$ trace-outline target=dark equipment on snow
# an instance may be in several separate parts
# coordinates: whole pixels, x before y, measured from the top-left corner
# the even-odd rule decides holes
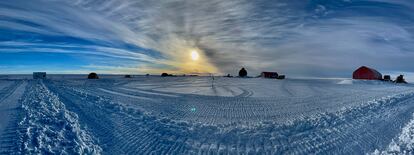
[[[99,79],[99,76],[95,73],[91,73],[88,75],[88,79]]]
[[[407,83],[404,78],[403,75],[400,75],[396,78],[395,83]]]
[[[245,68],[242,68],[239,72],[239,77],[246,77],[247,75],[247,70],[246,72]]]
[[[285,79],[285,75],[280,75],[276,78],[279,79]]]

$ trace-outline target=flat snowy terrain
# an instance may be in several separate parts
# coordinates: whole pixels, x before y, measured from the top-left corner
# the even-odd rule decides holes
[[[293,79],[279,80],[256,78],[215,78],[213,87],[211,77],[138,77],[127,79],[117,76],[104,76],[98,80],[88,80],[83,76],[55,76],[47,80],[31,80],[29,76],[0,76],[0,154],[165,154],[381,154],[414,154],[414,86],[373,81],[358,81],[342,79]]]

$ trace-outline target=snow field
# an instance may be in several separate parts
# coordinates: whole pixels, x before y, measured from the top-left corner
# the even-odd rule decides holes
[[[159,102],[140,103],[140,107],[145,107],[146,110],[154,109],[155,112],[161,112],[171,118],[176,118],[180,120],[187,120],[197,122],[203,122],[209,124],[217,124],[240,123],[240,121],[250,124],[266,120],[284,122],[323,112],[335,112],[346,107],[358,106],[362,103],[390,94],[399,89],[403,91],[408,89],[403,87],[392,90],[387,90],[391,87],[378,88],[376,85],[376,90],[372,92],[366,88],[360,89],[341,87],[335,84],[328,85],[323,83],[311,84],[300,81],[288,82],[283,81],[279,82],[274,80],[270,81],[267,79],[252,79],[253,82],[241,86],[233,81],[225,81],[221,83],[217,80],[217,87],[225,85],[234,89],[239,89],[250,90],[233,97],[223,96],[212,96],[208,94],[198,95],[194,94],[179,94],[171,92],[159,91],[152,89],[147,89],[139,87],[135,87],[139,81],[132,81],[128,84],[110,88],[114,93],[123,94],[123,98],[113,97],[126,103],[135,104],[127,99],[122,99],[126,96],[146,97],[161,100]],[[265,84],[255,82],[271,82],[272,87],[258,88],[257,87]],[[169,95],[180,96],[177,98],[169,97],[165,94]],[[187,89],[198,89],[189,86]],[[285,92],[280,94],[278,91]],[[208,89],[212,89],[210,85]],[[290,91],[282,91],[288,89]]]
[[[115,124],[116,128],[108,128],[108,132],[117,132],[117,134],[109,135],[102,134],[95,137],[114,139],[113,135],[123,147],[113,144],[105,144],[107,149],[103,152],[117,153],[118,149],[129,150],[122,153],[147,153],[151,152],[159,154],[167,153],[180,154],[247,154],[251,153],[264,154],[301,154],[335,152],[341,154],[354,154],[374,151],[374,146],[384,147],[400,130],[389,127],[401,126],[411,118],[399,116],[412,114],[414,107],[410,105],[413,95],[413,91],[409,89],[399,89],[387,97],[383,94],[391,94],[392,90],[375,87],[386,92],[370,93],[359,89],[346,91],[342,94],[332,91],[339,88],[328,88],[330,92],[326,96],[322,95],[315,98],[312,94],[323,89],[311,88],[304,88],[314,91],[304,97],[293,97],[293,102],[289,102],[289,98],[263,98],[206,96],[179,94],[132,88],[127,82],[125,86],[119,85],[108,86],[98,82],[93,82],[81,87],[60,81],[62,88],[54,89],[62,92],[78,92],[69,98],[75,98],[75,96],[86,96],[82,100],[73,102],[74,104],[91,102],[89,108],[84,108],[85,112],[89,109],[98,109],[95,105],[109,105],[100,107],[98,111],[90,112],[95,114],[99,111],[106,111],[112,115],[108,119]],[[303,112],[310,112],[306,109],[297,114],[292,114],[293,119],[288,119],[281,121],[273,117],[273,112],[264,112],[265,109],[274,108],[289,111],[289,106],[300,103],[307,104],[315,103],[317,107],[325,108],[322,104],[336,104],[327,108],[339,106],[332,112],[328,110],[324,112],[320,110],[303,115]],[[155,98],[162,101],[141,100],[137,97]],[[140,126],[135,128],[135,132],[125,129],[138,124]],[[293,86],[286,86],[293,92],[298,92]],[[147,146],[132,150],[134,145],[139,146]],[[278,99],[282,100],[282,104],[274,104]],[[153,150],[154,146],[158,146],[163,149]],[[190,111],[191,107],[196,107],[196,112]],[[132,138],[122,139],[126,134]],[[181,150],[178,152],[169,152],[169,150]],[[49,85],[60,86],[56,82]],[[268,104],[264,104],[263,99],[267,100]],[[132,118],[125,123],[126,118]],[[133,142],[139,138],[140,142]],[[396,110],[400,113],[392,113]],[[151,121],[151,125],[145,124]],[[179,140],[178,137],[186,137]],[[119,141],[126,141],[125,144]],[[337,96],[332,96],[335,92]],[[366,94],[357,94],[361,92]],[[343,100],[348,102],[339,102]]]
[[[40,81],[32,80],[25,82],[17,80],[3,89],[5,99],[10,100],[20,99],[20,105],[11,119],[6,132],[0,133],[0,138],[5,137],[0,143],[0,152],[16,152],[26,154],[45,154],[49,153],[66,154],[356,154],[375,153],[380,154],[395,153],[410,154],[406,150],[412,149],[411,137],[414,108],[414,88],[410,85],[397,85],[379,82],[375,83],[362,81],[341,82],[343,80],[317,80],[289,79],[285,80],[222,78],[217,78],[213,88],[209,83],[210,78],[200,77],[174,77],[170,78],[146,77],[129,79],[116,78],[95,80],[73,79],[56,79]],[[18,142],[14,147],[10,146],[14,141]],[[19,98],[17,91],[23,94]]]

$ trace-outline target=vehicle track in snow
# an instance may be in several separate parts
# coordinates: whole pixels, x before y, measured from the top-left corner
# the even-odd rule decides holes
[[[155,117],[143,115],[138,111],[131,109],[125,109],[121,106],[111,102],[110,100],[95,96],[79,90],[73,89],[69,91],[60,92],[61,88],[56,89],[65,103],[70,106],[72,110],[77,112],[81,121],[92,129],[93,133],[99,140],[100,146],[102,146],[105,154],[147,154],[154,152],[164,154],[170,151],[179,151],[171,154],[176,154],[184,150],[181,148],[188,147],[182,143],[178,145],[173,145],[176,141],[180,141],[178,137],[185,137],[184,136],[168,131],[178,127],[170,126],[163,126],[158,123]],[[164,149],[172,146],[177,146],[172,150]],[[134,117],[128,113],[139,114]],[[170,139],[173,137],[177,137],[177,138]],[[80,98],[75,96],[82,96]],[[164,148],[163,150],[156,150]]]
[[[93,144],[92,138],[79,125],[76,114],[66,110],[64,103],[60,102],[59,98],[49,91],[43,84],[42,80],[30,80],[27,86],[23,85],[18,88],[22,96],[17,98],[19,105],[14,114],[13,120],[9,125],[6,132],[2,137],[5,142],[2,142],[3,146],[1,150],[5,153],[16,154],[95,154],[100,152],[99,146]]]
[[[18,127],[16,126],[21,110],[19,102],[21,96],[22,96],[27,84],[25,81],[13,81],[13,84],[9,85],[9,86],[4,88],[1,92],[0,109],[1,109],[0,114],[0,154],[10,154],[14,153],[17,149],[15,142],[17,138],[17,133]]]
[[[130,105],[136,105],[150,112],[160,113],[170,118],[180,120],[187,120],[197,122],[202,122],[208,124],[227,124],[247,122],[249,124],[269,120],[279,121],[305,117],[309,114],[315,114],[321,112],[320,109],[335,109],[339,110],[338,107],[351,107],[356,105],[382,96],[382,95],[370,97],[366,97],[363,93],[347,93],[339,94],[334,97],[330,94],[326,95],[298,98],[291,102],[292,97],[285,98],[261,97],[222,97],[218,96],[214,97],[194,95],[176,94],[172,97],[163,95],[152,91],[148,93],[143,90],[135,91],[131,88],[119,88],[107,88],[114,93],[106,94],[91,90],[89,91],[101,96],[111,96],[114,100],[121,101]],[[141,101],[140,104],[135,104],[134,99],[140,98],[153,98],[155,102],[145,102]],[[321,102],[318,106],[312,105],[316,102]],[[350,98],[351,95],[358,100]],[[117,92],[123,96],[116,95],[116,92]]]
[[[15,91],[15,88],[16,90],[18,86],[23,83],[23,81],[17,80],[13,80],[13,83],[5,87],[1,90],[0,91],[0,102],[1,102],[5,99]]]
[[[381,150],[376,149],[372,154],[379,155],[399,154],[414,154],[414,119],[411,119],[402,129],[401,133],[393,139],[387,148],[381,148]]]

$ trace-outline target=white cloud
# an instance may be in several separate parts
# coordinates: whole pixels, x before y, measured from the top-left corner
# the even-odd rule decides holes
[[[397,13],[406,14],[413,20],[414,16],[409,16],[414,6],[410,1],[372,0],[370,6],[352,3],[356,1],[326,1],[328,2],[293,0],[259,1],[237,0],[173,0],[169,1],[159,0],[79,0],[75,1],[49,0],[24,1],[18,0],[11,2],[0,2],[14,7],[0,7],[0,12],[3,16],[39,24],[43,27],[32,27],[16,23],[1,21],[0,27],[12,28],[49,35],[66,35],[93,41],[103,41],[109,46],[99,46],[85,47],[94,51],[78,51],[78,53],[103,55],[116,58],[140,60],[148,64],[149,68],[156,66],[151,64],[170,65],[173,69],[183,65],[189,49],[194,48],[200,49],[207,60],[202,64],[218,68],[221,73],[236,73],[239,68],[243,66],[254,74],[264,70],[276,70],[287,74],[301,76],[347,76],[356,67],[360,65],[367,65],[386,70],[399,70],[407,72],[414,72],[414,68],[409,67],[414,56],[412,50],[414,45],[412,21],[385,15],[387,11],[396,12],[395,8],[389,6],[401,6]],[[160,53],[163,58],[154,57],[144,52],[115,47],[107,47],[120,43],[128,43]],[[49,52],[69,52],[65,49],[59,48],[55,49],[48,47]],[[372,6],[377,2],[381,2],[389,5]],[[46,49],[34,47],[30,50],[39,51]],[[376,14],[379,10],[383,14]],[[154,70],[163,70],[155,67]],[[2,51],[12,51],[6,49]]]

